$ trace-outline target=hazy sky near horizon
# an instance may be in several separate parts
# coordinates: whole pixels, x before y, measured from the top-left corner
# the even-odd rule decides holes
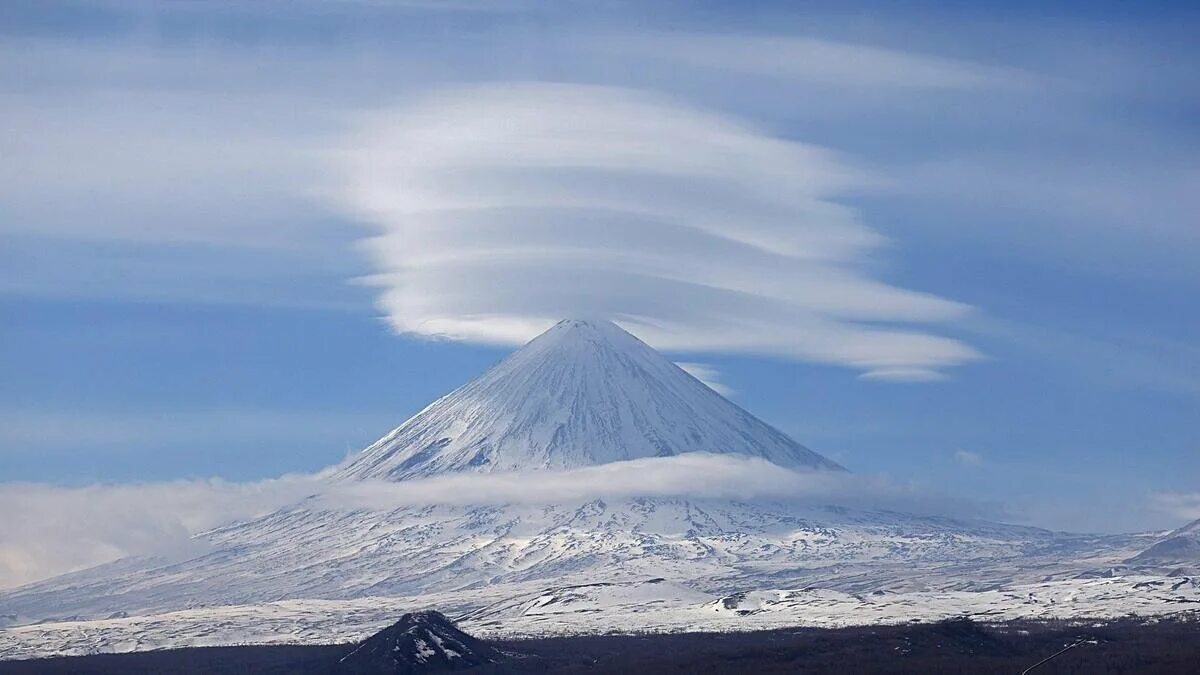
[[[111,484],[215,477],[242,482],[319,469],[362,447],[565,315],[609,316],[728,391],[735,402],[854,471],[995,503],[1039,526],[1110,531],[1175,526],[1200,515],[1200,80],[1200,10],[1177,3],[881,3],[541,3],[513,0],[297,2],[286,4],[215,2],[3,2],[0,13],[0,483]]]

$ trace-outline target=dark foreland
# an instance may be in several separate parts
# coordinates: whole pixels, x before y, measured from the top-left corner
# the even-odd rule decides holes
[[[1126,619],[1099,624],[1077,621],[982,624],[962,619],[923,624],[826,629],[803,628],[743,633],[576,636],[489,642],[490,646],[505,656],[503,662],[452,669],[456,673],[827,673],[1016,674],[1035,666],[1033,674],[1200,674],[1200,622],[1194,618],[1153,621]],[[120,674],[445,672],[448,668],[373,669],[368,663],[348,667],[343,660],[359,645],[211,647],[0,662],[0,675],[24,673]]]

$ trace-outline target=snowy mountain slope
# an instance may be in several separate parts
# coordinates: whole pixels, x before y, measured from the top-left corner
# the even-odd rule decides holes
[[[577,467],[644,457],[667,456],[690,452],[735,453],[760,457],[781,466],[833,469],[841,468],[741,409],[611,322],[565,319],[479,377],[439,399],[336,471],[337,479],[402,479],[450,471],[495,471]]]
[[[1168,534],[1159,541],[1126,562],[1133,566],[1154,566],[1165,567],[1170,566],[1180,571],[1188,572],[1200,569],[1200,518]]]
[[[166,611],[201,605],[242,604],[292,598],[346,599],[365,596],[416,595],[535,581],[546,585],[573,575],[590,582],[664,578],[717,594],[736,588],[814,583],[847,590],[988,588],[1020,578],[1019,567],[1030,571],[1026,579],[1073,574],[1109,564],[1103,553],[1116,550],[1116,561],[1146,545],[1117,538],[1073,537],[1031,528],[923,517],[888,512],[829,509],[793,504],[639,498],[539,506],[435,506],[382,511],[319,509],[306,502],[259,519],[218,529],[201,537],[210,552],[181,562],[148,561],[109,566],[31,585],[0,596],[0,613],[15,623],[66,617],[92,618]]]

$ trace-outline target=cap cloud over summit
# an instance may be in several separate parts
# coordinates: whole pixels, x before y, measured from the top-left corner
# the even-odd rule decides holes
[[[361,280],[379,291],[375,302],[397,333],[517,346],[547,328],[554,319],[580,312],[627,317],[646,341],[661,349],[766,354],[851,368],[881,380],[927,381],[981,356],[973,347],[936,327],[969,316],[970,305],[917,289],[904,288],[876,278],[869,263],[888,243],[845,198],[880,180],[837,151],[773,135],[749,122],[658,93],[629,87],[573,83],[505,82],[441,88],[425,97],[367,114],[338,151],[344,166],[334,205],[377,229],[362,243],[376,270]]]

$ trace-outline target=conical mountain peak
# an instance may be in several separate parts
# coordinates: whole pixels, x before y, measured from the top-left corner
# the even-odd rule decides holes
[[[565,343],[605,341],[630,347],[635,343],[642,344],[638,339],[610,320],[604,319],[590,319],[577,318],[562,320],[527,344],[524,349],[540,344],[546,346]]]
[[[500,662],[506,659],[504,654],[490,645],[465,633],[453,622],[439,612],[427,610],[405,614],[397,622],[366,639],[339,661],[339,672],[388,673],[420,673],[459,670]]]
[[[572,318],[561,320],[542,335],[546,335],[563,332],[572,331],[599,333],[618,331],[625,332],[611,320],[600,318]]]
[[[840,467],[799,444],[727,400],[613,322],[601,319],[568,319],[559,322],[476,379],[436,401],[337,470],[336,477],[399,480],[456,471],[499,471],[572,468],[624,460],[696,452],[727,453],[754,456],[785,466],[836,469]]]

